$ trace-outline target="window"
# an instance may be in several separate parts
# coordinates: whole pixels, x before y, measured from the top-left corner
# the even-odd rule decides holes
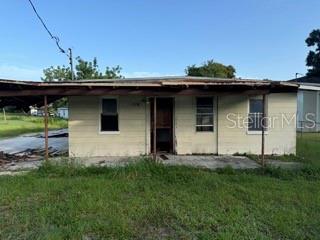
[[[263,104],[263,100],[261,99],[250,99],[249,101],[249,105],[248,124],[248,130],[251,131],[262,131]]]
[[[209,131],[213,131],[213,98],[211,97],[202,97],[196,99],[196,131],[200,132]]]
[[[118,120],[117,101],[117,99],[102,99],[102,108],[101,119],[100,130],[104,132],[106,132],[119,131]]]

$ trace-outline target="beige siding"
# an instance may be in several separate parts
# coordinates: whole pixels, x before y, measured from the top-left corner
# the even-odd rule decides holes
[[[100,97],[92,97],[82,96],[80,97],[69,97],[69,104],[70,113],[69,120],[69,152],[70,156],[84,157],[87,156],[122,156],[126,155],[131,156],[149,153],[148,152],[149,147],[148,143],[150,138],[148,133],[149,131],[148,107],[147,109],[144,97],[118,97],[119,133],[112,134],[100,133],[99,126],[101,99]]]
[[[219,154],[247,153],[260,154],[261,152],[261,134],[249,134],[246,128],[232,128],[233,123],[227,118],[227,114],[233,113],[242,117],[246,117],[248,113],[248,96],[242,95],[235,95],[233,96],[225,96],[219,97],[219,113],[218,118],[219,122],[218,145],[218,150]],[[268,129],[265,138],[265,150],[266,154],[284,154],[295,153],[296,149],[296,124],[295,119],[292,119],[288,125],[282,115],[286,114],[288,120],[296,114],[296,93],[279,93],[277,94],[270,94],[267,98],[267,116],[274,120],[274,126]],[[229,115],[229,119],[235,119]]]
[[[177,154],[201,154],[199,153],[207,154],[211,154],[216,153],[216,131],[212,132],[196,132],[196,97],[184,96],[179,96],[175,98],[175,126],[176,146],[176,150]],[[214,103],[215,106],[215,100]]]
[[[69,148],[70,156],[132,156],[150,153],[150,106],[146,102],[144,97],[118,97],[119,126],[120,132],[117,134],[103,134],[99,132],[100,105],[101,97],[81,96],[83,97],[70,97],[69,102],[69,131],[70,135]],[[245,95],[230,95],[226,96],[219,96],[218,100],[214,97],[214,132],[196,132],[196,97],[184,96],[176,96],[175,101],[174,114],[175,150],[177,154],[213,154],[217,153],[222,154],[247,153],[260,154],[261,150],[261,134],[256,135],[248,134],[247,128],[231,128],[232,122],[227,119],[228,114],[231,113],[246,117],[248,113],[248,101],[249,97]],[[280,93],[278,94],[270,94],[267,98],[267,113],[268,117],[278,117],[280,120],[276,121],[274,128],[269,128],[265,138],[266,142],[265,147],[267,154],[272,154],[295,153],[296,139],[296,135],[295,120],[293,119],[290,124],[285,124],[282,128],[281,116],[284,112],[289,118],[296,113],[296,93]],[[218,103],[218,115],[217,112],[217,101]]]

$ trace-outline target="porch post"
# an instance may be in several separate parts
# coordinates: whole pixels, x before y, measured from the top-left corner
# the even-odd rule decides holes
[[[154,97],[153,106],[153,160],[156,161],[156,155],[157,151],[156,150],[157,146],[156,141],[156,129],[157,119],[156,121],[157,114],[156,109],[157,103],[157,99],[158,98]]]
[[[219,112],[219,97],[220,96],[216,95],[216,151],[218,156],[219,154],[219,114],[218,116]]]
[[[45,159],[47,162],[49,157],[48,144],[48,105],[47,96],[44,96],[44,127],[45,143]]]
[[[261,144],[261,161],[262,167],[265,167],[265,155],[264,157],[265,153],[265,102],[266,96],[267,95],[263,94],[262,99],[262,120],[261,125],[262,123],[262,133],[261,137],[262,135]]]

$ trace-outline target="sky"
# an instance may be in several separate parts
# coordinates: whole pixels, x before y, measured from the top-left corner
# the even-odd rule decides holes
[[[61,46],[66,49],[72,47],[74,55],[90,61],[97,56],[100,71],[104,71],[106,66],[121,65],[123,74],[127,77],[143,77],[183,75],[187,65],[200,64],[209,59],[236,67],[236,77],[281,80],[293,79],[296,73],[306,73],[305,59],[309,50],[304,41],[312,30],[320,27],[320,0],[194,0],[93,0],[89,1],[81,0],[32,0],[35,6],[53,34],[59,37]],[[51,66],[68,65],[68,60],[65,55],[61,54],[40,23],[27,0],[2,0],[0,8],[1,12],[0,63],[0,78],[23,80],[41,80],[42,70]]]

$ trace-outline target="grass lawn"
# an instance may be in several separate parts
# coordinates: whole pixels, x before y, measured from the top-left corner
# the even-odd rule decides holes
[[[123,168],[112,169],[104,168],[83,168],[71,166],[45,166],[38,170],[23,176],[0,176],[0,239],[160,239],[312,239],[320,237],[320,168],[309,168],[301,170],[287,171],[274,169],[247,171],[236,171],[229,169],[217,171],[202,170],[183,167],[170,167],[144,162]]]
[[[320,133],[305,133],[301,134],[297,133],[297,155],[300,161],[307,163],[309,163],[320,167]]]
[[[320,233],[320,134],[305,134],[298,137],[297,155],[295,159],[308,163],[305,168],[298,170],[284,170],[268,168],[261,170],[236,171],[229,168],[213,171],[184,167],[171,167],[144,161],[122,168],[85,168],[68,163],[57,166],[45,165],[39,169],[22,176],[0,176],[0,239],[214,239],[319,239]]]
[[[39,132],[43,131],[44,127],[44,124],[43,117],[34,116],[19,114],[7,114],[7,118],[5,122],[4,118],[2,113],[0,116],[0,138],[4,138],[11,137],[26,133]],[[50,118],[49,121],[49,129],[55,129],[66,128],[68,124],[66,120],[58,118]]]

